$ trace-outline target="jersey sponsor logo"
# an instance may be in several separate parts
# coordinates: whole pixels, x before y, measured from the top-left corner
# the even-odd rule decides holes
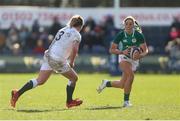
[[[134,38],[133,40],[132,38],[132,41],[134,44],[137,40]]]
[[[127,39],[125,39],[122,41],[126,43],[127,41]]]
[[[125,55],[123,58],[124,59],[128,59]]]

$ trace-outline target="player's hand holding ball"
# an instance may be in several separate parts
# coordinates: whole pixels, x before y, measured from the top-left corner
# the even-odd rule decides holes
[[[138,47],[134,46],[132,47],[130,47],[123,51],[123,54],[130,58],[134,60],[137,60],[141,58],[140,53],[140,49]]]
[[[139,60],[141,58],[140,53],[141,52],[135,51],[132,56],[131,58],[134,60]]]
[[[132,47],[131,47],[130,51],[129,55],[130,53],[130,58],[134,60],[138,60],[142,57],[140,55],[141,51],[140,53],[140,48],[139,48],[135,46],[134,46]]]
[[[129,54],[130,56],[131,47],[127,48],[126,50],[122,51],[123,54],[129,57],[130,57]]]

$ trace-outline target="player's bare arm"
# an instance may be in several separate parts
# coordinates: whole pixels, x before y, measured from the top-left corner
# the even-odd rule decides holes
[[[110,49],[109,48],[109,53],[114,54],[123,54],[123,52],[118,49],[118,45],[114,43],[112,43]]]
[[[142,58],[148,54],[148,48],[146,44],[147,43],[142,43],[144,44],[141,44],[139,48],[140,48],[140,54],[136,53],[135,52],[134,59],[134,60],[138,60]]]
[[[146,43],[144,43],[140,45],[141,51],[142,51],[140,55],[140,58],[142,58],[148,54],[148,48]]]
[[[74,41],[73,46],[73,47],[69,60],[70,58],[70,66],[73,67],[74,67],[74,62],[79,50],[79,42],[78,41]]]

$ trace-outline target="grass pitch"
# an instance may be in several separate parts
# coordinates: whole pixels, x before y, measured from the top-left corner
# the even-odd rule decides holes
[[[11,108],[9,103],[10,97],[10,93],[13,88],[19,88],[25,84],[28,80],[36,76],[38,74],[0,74],[0,119],[7,120],[27,120],[25,119],[31,120],[40,119],[47,120],[52,119],[62,120],[66,119],[67,120],[82,120],[80,119],[87,120],[91,119],[94,120],[98,119],[105,120],[114,120],[112,119],[121,120],[130,120],[128,119],[137,120],[151,120],[151,119],[155,120],[159,119],[180,120],[180,75],[152,75],[136,74],[131,95],[131,102],[133,103],[133,107],[127,108],[122,108],[123,98],[123,91],[119,89],[112,89],[108,88],[104,90],[101,94],[97,94],[96,89],[99,84],[100,84],[102,79],[118,80],[121,77],[112,77],[107,74],[101,74],[79,74],[79,80],[75,92],[74,97],[78,97],[82,98],[84,102],[80,107],[76,107],[71,109],[66,109],[65,104],[66,96],[65,89],[67,82],[65,78],[57,74],[53,74],[46,84],[42,86],[27,92],[21,97],[17,103],[16,109]]]

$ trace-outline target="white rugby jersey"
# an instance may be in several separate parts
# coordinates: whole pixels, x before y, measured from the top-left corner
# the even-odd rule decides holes
[[[65,27],[59,30],[54,39],[49,47],[48,52],[49,50],[49,55],[56,60],[68,59],[70,55],[72,50],[73,42],[76,41],[80,42],[81,40],[81,36],[79,32],[74,28],[73,27],[71,28],[68,26]]]

